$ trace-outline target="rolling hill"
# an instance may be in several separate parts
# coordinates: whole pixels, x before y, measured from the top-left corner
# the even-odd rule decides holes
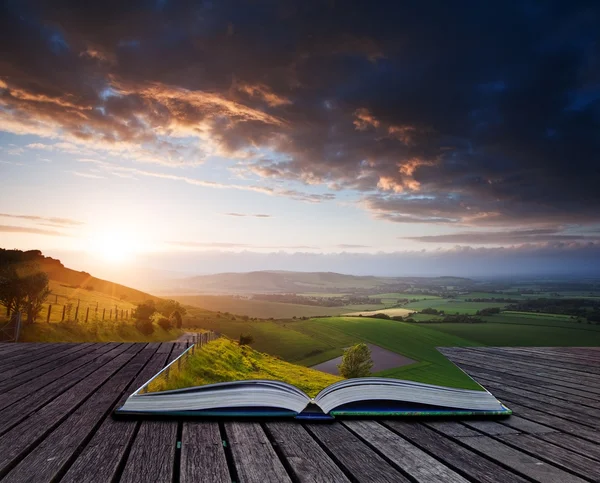
[[[125,300],[134,304],[142,302],[150,299],[157,301],[159,297],[119,284],[94,277],[86,272],[73,270],[66,267],[59,260],[44,256],[41,251],[37,250],[25,251],[0,249],[0,266],[4,263],[33,263],[37,265],[40,270],[48,274],[49,279],[66,288],[70,288],[76,290],[84,290],[98,292],[107,296],[120,300]]]
[[[272,293],[300,293],[304,292],[327,293],[334,293],[348,291],[363,291],[379,289],[390,292],[413,287],[425,286],[429,287],[468,286],[474,282],[470,279],[455,277],[437,277],[433,278],[415,277],[391,277],[359,276],[328,272],[256,271],[245,273],[222,273],[198,276],[178,280],[171,283],[171,290],[180,294],[192,292],[210,294]]]

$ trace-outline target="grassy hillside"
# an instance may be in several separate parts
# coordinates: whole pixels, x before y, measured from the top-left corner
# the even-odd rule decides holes
[[[306,366],[315,365],[341,355],[344,348],[359,342],[369,342],[418,361],[418,363],[385,372],[381,374],[413,380],[422,380],[436,384],[455,386],[472,385],[461,371],[443,357],[435,348],[439,346],[471,346],[480,344],[414,324],[363,317],[328,317],[306,320],[269,322],[251,322],[224,320],[207,321],[204,328],[216,331],[237,339],[241,333],[253,335],[255,342],[251,345],[257,350],[279,356],[287,361]]]
[[[149,391],[159,391],[171,389],[176,389],[213,383],[255,379],[278,380],[294,385],[311,397],[315,396],[319,391],[336,382],[341,381],[341,377],[336,376],[286,362],[267,354],[259,352],[247,346],[240,346],[236,343],[226,338],[221,338],[209,343],[185,358],[181,371],[175,365],[171,368],[168,381],[162,376],[154,380],[149,386]]]

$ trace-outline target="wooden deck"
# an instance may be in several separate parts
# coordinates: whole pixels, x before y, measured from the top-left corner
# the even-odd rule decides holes
[[[0,478],[7,482],[170,481],[195,482],[342,482],[475,481],[498,482],[567,482],[600,481],[600,348],[446,348],[443,352],[514,410],[514,416],[501,421],[354,420],[323,424],[301,424],[294,422],[115,421],[110,415],[114,407],[184,349],[185,343],[143,344],[0,344]]]

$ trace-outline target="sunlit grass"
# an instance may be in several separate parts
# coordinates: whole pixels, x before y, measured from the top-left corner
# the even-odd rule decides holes
[[[236,343],[226,338],[220,338],[205,345],[194,353],[184,357],[181,371],[176,363],[172,365],[169,374],[168,381],[164,373],[148,386],[149,391],[159,391],[182,388],[229,381],[257,379],[278,380],[294,385],[313,398],[321,390],[343,378],[286,362],[274,357],[254,350],[248,346],[240,346]]]

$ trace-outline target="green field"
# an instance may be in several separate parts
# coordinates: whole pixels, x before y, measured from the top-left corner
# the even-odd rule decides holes
[[[256,350],[276,355],[287,361],[306,366],[311,366],[341,355],[345,347],[362,341],[371,343],[404,355],[419,362],[408,366],[386,371],[382,375],[458,387],[468,384],[463,373],[450,363],[435,348],[441,346],[474,346],[479,344],[421,326],[395,321],[360,317],[329,317],[285,322],[249,322],[225,320],[207,322],[206,328],[220,332],[232,338],[238,338],[241,333],[253,335],[255,342],[251,345]]]
[[[495,307],[503,308],[507,305],[503,303],[487,302],[466,302],[461,300],[449,299],[438,299],[436,300],[425,300],[404,305],[403,308],[419,311],[425,308],[432,308],[444,311],[446,315],[459,313],[462,314],[474,315],[478,310]]]
[[[530,346],[534,347],[577,346],[584,347],[589,346],[600,347],[600,331],[579,330],[563,327],[541,327],[533,325],[514,325],[499,323],[487,323],[485,324],[432,324],[427,327],[449,334],[475,341],[481,344],[500,347],[505,346]]]
[[[336,307],[325,307],[309,305],[293,304],[249,299],[232,296],[218,296],[198,295],[196,296],[172,296],[172,298],[184,304],[202,308],[214,312],[222,312],[266,319],[272,318],[277,319],[290,319],[294,317],[312,317],[317,316],[340,315],[348,312],[379,309],[387,307],[391,304],[352,305]]]

